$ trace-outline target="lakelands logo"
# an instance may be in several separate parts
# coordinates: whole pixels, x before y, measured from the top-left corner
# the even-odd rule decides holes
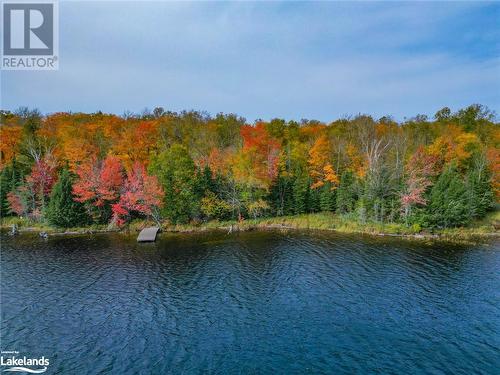
[[[25,356],[21,357],[15,356],[20,353],[16,352],[8,352],[2,351],[2,354],[0,358],[0,365],[2,368],[2,372],[18,372],[38,374],[46,372],[50,363],[49,364],[49,359],[43,356],[38,358],[30,358]],[[12,355],[4,355],[8,353],[16,353]]]
[[[2,1],[2,18],[3,24],[2,56],[1,67],[5,70],[54,70],[58,69],[58,5],[56,1],[44,0],[34,0],[28,1],[20,0]]]

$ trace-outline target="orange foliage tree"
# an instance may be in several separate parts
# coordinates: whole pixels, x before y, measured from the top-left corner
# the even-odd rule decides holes
[[[339,179],[330,161],[331,150],[331,146],[326,135],[322,135],[317,138],[309,152],[309,158],[308,162],[309,168],[309,174],[312,180],[311,188],[314,189],[321,187],[327,183],[331,183],[331,189],[335,189],[338,184]]]
[[[236,177],[242,180],[249,178],[253,180],[261,187],[268,189],[272,181],[277,177],[278,171],[278,164],[280,152],[280,142],[272,137],[271,137],[263,123],[259,122],[254,126],[245,125],[241,127],[241,135],[243,139],[243,147],[237,161],[240,167],[236,166]]]
[[[113,153],[118,156],[127,170],[131,169],[135,162],[138,162],[144,165],[148,165],[151,153],[157,149],[157,145],[159,134],[159,126],[157,121],[153,120],[147,120],[149,121],[132,122],[125,127],[116,140],[112,148]]]
[[[489,164],[490,170],[492,174],[492,186],[495,193],[496,200],[500,202],[500,150],[497,148],[489,148],[487,151],[487,157]]]
[[[14,157],[18,153],[23,131],[21,126],[13,125],[0,125],[0,168],[4,165],[9,163]]]
[[[348,159],[349,163],[348,169],[355,173],[357,177],[361,178],[365,177],[366,173],[366,163],[363,157],[356,146],[352,143],[348,143],[346,149],[346,155]]]
[[[475,151],[480,150],[480,141],[476,134],[464,132],[462,129],[454,125],[450,125],[445,128],[445,133],[437,138],[428,148],[428,153],[437,157],[438,157],[441,162],[441,167],[453,161],[455,161],[459,167],[465,167],[465,165]]]

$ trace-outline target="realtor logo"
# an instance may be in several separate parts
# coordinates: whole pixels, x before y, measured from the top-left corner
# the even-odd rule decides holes
[[[20,1],[6,1],[2,3],[3,36],[2,51],[2,69],[9,70],[53,70],[58,69],[58,10],[56,1],[35,1],[30,2]]]

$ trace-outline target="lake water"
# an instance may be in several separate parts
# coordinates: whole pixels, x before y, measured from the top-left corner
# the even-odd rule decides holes
[[[498,242],[479,246],[433,245],[394,239],[322,233],[249,232],[229,235],[222,233],[177,235],[165,234],[155,244],[136,244],[135,238],[114,234],[66,237],[54,236],[44,241],[34,234],[2,238],[1,269],[1,350],[17,350],[20,356],[44,356],[51,361],[46,374],[195,374],[199,373],[286,374],[302,373],[411,374],[500,374],[500,246]]]

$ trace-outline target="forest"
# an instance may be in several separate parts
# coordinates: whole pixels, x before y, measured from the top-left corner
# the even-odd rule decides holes
[[[169,112],[160,107],[139,114],[127,113],[121,116],[102,113],[56,113],[43,115],[37,110],[21,108],[13,112],[1,110],[0,199],[2,217],[17,216],[30,221],[63,228],[102,224],[120,228],[138,218],[153,220],[158,223],[202,223],[214,220],[239,220],[323,212],[332,212],[363,224],[368,222],[399,223],[419,229],[435,229],[465,226],[494,209],[500,195],[500,133],[495,113],[484,106],[476,104],[454,112],[445,106],[431,118],[420,115],[398,123],[389,116],[378,119],[363,114],[339,119],[329,123],[312,120],[286,121],[282,119],[258,120],[251,124],[237,115],[220,113],[214,116],[198,111]]]

